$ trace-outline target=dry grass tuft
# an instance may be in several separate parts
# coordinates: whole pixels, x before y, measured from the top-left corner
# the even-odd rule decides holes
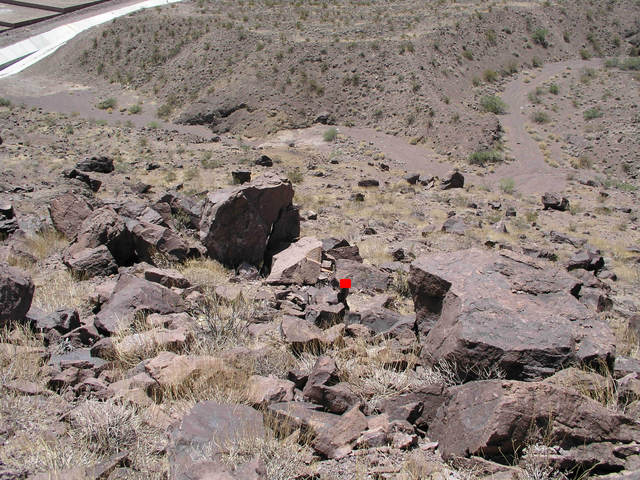
[[[45,276],[34,278],[34,282],[36,286],[33,302],[33,305],[47,312],[66,307],[80,307],[87,303],[89,295],[92,291],[91,285],[87,282],[77,280],[71,273],[66,270],[57,270]]]
[[[188,260],[182,264],[174,267],[181,273],[194,285],[199,285],[203,287],[214,287],[227,282],[232,272],[226,269],[223,265],[216,261],[208,258],[202,258],[198,259],[192,259]]]

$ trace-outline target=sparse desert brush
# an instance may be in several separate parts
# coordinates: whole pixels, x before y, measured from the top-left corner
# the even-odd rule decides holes
[[[138,114],[142,112],[142,108],[140,104],[135,104],[131,106],[130,106],[128,110],[129,113],[132,114]]]
[[[493,164],[503,162],[504,158],[503,154],[499,150],[495,149],[484,149],[472,153],[469,157],[469,163],[472,165],[485,166],[489,164]]]
[[[554,95],[558,95],[559,93],[559,87],[557,84],[553,83],[549,86],[549,92]]]
[[[483,76],[484,80],[487,82],[492,83],[497,81],[498,79],[498,73],[494,70],[488,69],[484,71]]]
[[[495,95],[486,95],[480,98],[480,105],[484,111],[496,114],[502,114],[506,113],[508,107],[506,103],[502,99]]]
[[[500,180],[500,188],[504,193],[511,194],[514,192],[515,188],[515,182],[513,178],[507,177]]]
[[[531,118],[535,123],[542,124],[549,123],[550,119],[549,115],[545,112],[539,110],[532,113]]]
[[[543,28],[537,28],[532,35],[532,39],[534,43],[546,48],[550,45],[549,44],[547,37],[549,33],[547,29]]]
[[[323,136],[323,140],[326,142],[330,142],[334,141],[337,137],[338,132],[336,128],[334,127],[330,127],[324,132]]]
[[[603,116],[603,112],[601,111],[599,107],[593,107],[584,111],[583,116],[586,121],[591,120],[602,117]]]
[[[103,110],[106,110],[115,108],[117,104],[117,100],[115,98],[111,97],[101,101],[97,104],[96,103],[96,108]]]
[[[12,106],[12,102],[8,99],[3,97],[0,97],[0,107],[10,107]]]
[[[300,168],[296,167],[297,168],[292,169],[287,172],[287,179],[293,184],[298,184],[303,182],[304,180],[304,175]]]

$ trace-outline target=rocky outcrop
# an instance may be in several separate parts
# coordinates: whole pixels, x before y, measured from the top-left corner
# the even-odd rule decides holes
[[[512,454],[528,443],[532,444],[543,439],[565,449],[597,442],[613,442],[628,443],[640,440],[640,425],[630,418],[613,412],[595,401],[581,395],[574,390],[558,387],[547,383],[488,380],[452,387],[449,392],[450,397],[439,409],[428,431],[429,437],[439,442],[439,447],[444,457],[475,455],[494,457]]]
[[[211,257],[230,267],[236,267],[244,262],[258,266],[262,265],[268,250],[278,241],[286,240],[293,241],[299,234],[299,220],[290,214],[294,192],[290,182],[271,174],[267,174],[253,182],[239,187],[210,193],[206,199],[200,224],[200,238]],[[283,232],[280,224],[285,224],[289,227]]]
[[[114,171],[114,164],[112,159],[108,157],[104,156],[94,156],[92,157],[88,157],[80,161],[76,165],[76,169],[85,172],[89,172],[110,173]]]
[[[422,257],[412,263],[409,282],[415,306],[418,331],[422,334],[423,359],[432,365],[444,360],[454,363],[464,379],[476,378],[478,372],[499,367],[509,379],[535,380],[548,376],[572,362],[602,362],[612,364],[615,351],[615,340],[609,326],[598,320],[591,311],[577,300],[580,284],[578,280],[565,272],[538,262],[528,257],[509,252],[495,253],[473,249],[444,254],[438,254]]]
[[[545,210],[550,209],[562,211],[565,211],[569,209],[569,202],[567,198],[560,195],[556,193],[550,193],[548,192],[543,195],[542,200],[543,205]]]

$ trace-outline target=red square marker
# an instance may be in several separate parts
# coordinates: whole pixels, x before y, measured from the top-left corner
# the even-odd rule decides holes
[[[339,285],[341,289],[344,288],[351,288],[351,280],[349,279],[340,279],[339,281]]]

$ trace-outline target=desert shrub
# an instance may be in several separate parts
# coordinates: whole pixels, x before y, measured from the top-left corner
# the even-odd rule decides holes
[[[554,95],[558,95],[559,93],[559,86],[556,84],[554,83],[549,86],[549,92]]]
[[[514,60],[510,60],[505,66],[502,72],[503,75],[506,76],[512,75],[518,72],[518,65],[516,61]]]
[[[507,105],[502,99],[495,95],[484,95],[480,100],[480,104],[482,108],[485,112],[490,112],[496,114],[504,114],[507,109]]]
[[[6,98],[2,97],[0,97],[0,107],[10,107],[12,104],[10,100]]]
[[[304,175],[300,169],[299,168],[295,168],[293,169],[288,171],[287,174],[287,178],[291,183],[295,184],[302,183],[304,179]]]
[[[142,112],[142,108],[139,104],[135,104],[131,106],[130,106],[128,110],[129,113],[132,114],[138,114]]]
[[[515,183],[514,179],[510,177],[507,177],[500,180],[500,189],[505,193],[510,194],[514,192],[515,188]]]
[[[323,137],[324,141],[329,142],[330,142],[334,141],[337,137],[338,132],[336,128],[335,127],[331,127],[325,131],[323,135]]]
[[[117,104],[117,102],[115,98],[111,97],[104,100],[103,100],[96,105],[97,108],[102,110],[113,109]]]
[[[585,120],[590,120],[602,117],[603,115],[602,111],[597,107],[586,109],[583,115]]]
[[[469,157],[469,164],[474,165],[484,166],[487,164],[492,164],[502,162],[504,158],[502,153],[496,149],[484,149],[472,153]]]
[[[532,59],[532,66],[535,68],[541,67],[543,63],[542,60],[537,57],[534,56]]]
[[[587,49],[581,49],[580,51],[580,55],[583,60],[586,60],[590,59],[592,55],[591,54]]]
[[[474,58],[473,53],[471,50],[465,48],[464,50],[463,48],[462,56],[466,59],[471,61]]]
[[[547,41],[548,30],[543,28],[537,28],[532,35],[532,39],[534,43],[546,48],[549,46],[548,39]]]
[[[488,69],[484,71],[483,76],[485,81],[491,83],[492,83],[498,80],[498,74],[495,70]]]
[[[629,57],[622,62],[621,67],[624,70],[631,70],[636,71],[640,70],[640,57]]]
[[[551,120],[550,119],[549,115],[545,112],[541,111],[537,111],[533,113],[531,117],[534,122],[539,124],[543,124],[547,123]]]

